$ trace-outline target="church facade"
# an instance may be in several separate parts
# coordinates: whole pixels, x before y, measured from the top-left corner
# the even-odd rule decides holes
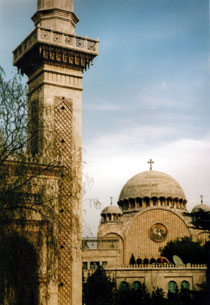
[[[184,216],[183,212],[187,212],[187,201],[183,190],[177,181],[170,176],[164,173],[152,170],[152,161],[150,160],[150,170],[140,173],[129,179],[122,189],[119,196],[118,206],[114,205],[107,206],[101,213],[101,220],[98,229],[97,239],[83,239],[83,271],[86,277],[93,272],[98,265],[102,265],[109,275],[116,280],[117,286],[129,285],[136,287],[140,283],[144,283],[150,292],[157,287],[161,288],[166,292],[178,288],[198,289],[197,284],[205,283],[206,269],[206,265],[193,265],[189,264],[185,265],[181,262],[170,262],[165,258],[161,257],[160,251],[169,241],[184,237],[192,237],[193,240],[200,240],[205,241],[208,237],[208,233],[193,229],[190,223],[189,217]],[[208,209],[208,206],[201,204],[195,208],[204,208]]]

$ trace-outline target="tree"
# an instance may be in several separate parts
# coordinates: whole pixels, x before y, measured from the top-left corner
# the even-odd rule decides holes
[[[136,261],[134,255],[132,254],[130,259],[130,263],[129,261],[130,265],[135,265],[136,263]]]
[[[113,281],[108,277],[107,276],[104,270],[99,266],[93,274],[89,277],[85,283],[83,283],[83,304],[88,305],[108,305],[112,304],[112,292],[115,285],[114,281]]]
[[[204,230],[209,232],[210,234],[210,211],[206,211],[202,209],[199,209],[195,211],[190,213],[184,213],[184,215],[191,218],[191,222],[194,227],[194,228]]]
[[[163,290],[160,288],[158,287],[152,291],[151,300],[151,305],[163,305],[167,304],[166,301],[165,294]]]
[[[125,282],[123,286],[121,284],[119,288],[114,290],[113,297],[113,305],[131,305],[129,304],[136,305],[150,305],[151,303],[150,296],[145,285],[137,281],[138,285],[130,287],[128,283]]]
[[[39,187],[35,187],[40,179],[40,177],[50,169],[50,165],[38,166],[38,162],[31,162],[26,152],[29,139],[27,125],[28,125],[27,108],[27,90],[26,86],[19,75],[15,75],[11,80],[7,80],[3,70],[0,66],[0,203],[0,272],[1,276],[0,283],[0,304],[17,305],[29,305],[37,304],[38,297],[37,277],[39,266],[37,251],[33,245],[34,237],[30,236],[26,229],[28,219],[32,220],[35,215],[45,223],[50,214],[53,220],[55,217],[54,213],[49,201],[50,196],[46,194],[46,183],[42,181]],[[36,247],[42,247],[42,234],[41,229],[36,236],[39,241],[36,242]],[[47,227],[52,231],[52,225]],[[49,240],[54,240],[49,235]]]
[[[198,242],[191,241],[193,240],[189,237],[185,237],[181,239],[176,239],[175,241],[171,241],[167,243],[165,247],[161,250],[161,256],[168,258],[170,262],[173,262],[173,256],[175,255],[179,256],[182,260],[184,264],[188,263],[197,264],[205,264],[207,259],[205,249],[198,240]]]
[[[23,82],[21,76],[17,74],[10,80],[6,80],[5,73],[0,66],[0,203],[0,232],[5,230],[5,224],[10,225],[12,220],[18,218],[24,228],[26,220],[34,213],[40,214],[42,218],[49,217],[49,213],[53,212],[54,209],[52,203],[55,198],[55,193],[52,197],[47,191],[48,186],[46,180],[39,178],[51,171],[58,170],[59,165],[59,161],[55,160],[51,160],[46,164],[40,164],[38,158],[31,158],[27,152],[27,145],[36,134],[29,136],[28,127],[30,124],[27,113],[27,87]],[[9,229],[12,230],[14,226],[12,224]],[[37,183],[41,181],[43,183]]]
[[[40,163],[39,158],[31,157],[27,152],[27,147],[32,138],[37,134],[31,134],[27,131],[30,124],[27,113],[27,88],[19,74],[15,75],[11,80],[7,80],[3,70],[0,66],[0,203],[0,272],[1,276],[0,283],[0,304],[15,305],[32,305],[38,303],[37,275],[40,270],[40,254],[43,244],[47,242],[48,249],[52,250],[49,255],[47,274],[47,280],[53,276],[50,266],[53,266],[58,254],[57,249],[57,241],[54,232],[58,222],[58,217],[56,212],[60,195],[57,190],[60,186],[61,177],[68,176],[70,172],[63,167],[61,167],[59,159],[51,160],[47,163]],[[34,220],[39,221],[40,226],[34,234],[33,229],[29,232],[28,228],[34,225]]]
[[[6,160],[17,157],[24,160],[26,156],[25,155],[27,140],[27,87],[23,84],[22,79],[19,75],[15,75],[11,80],[7,80],[4,71],[0,66],[0,143],[1,147],[0,152],[0,166]]]
[[[195,229],[198,229],[203,230],[209,233],[210,235],[210,211],[206,211],[202,209],[199,209],[195,211],[190,213],[185,213],[184,215],[191,218],[191,222]],[[205,291],[203,298],[206,298],[204,299],[209,300],[210,298],[210,241],[209,241],[205,243],[203,248],[204,248],[206,260],[205,262],[207,265],[207,281],[206,286],[207,288],[203,290]]]

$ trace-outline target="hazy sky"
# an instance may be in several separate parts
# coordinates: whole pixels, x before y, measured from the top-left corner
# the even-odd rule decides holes
[[[181,184],[188,200],[188,209],[200,202],[200,195],[203,194],[205,203],[210,204],[210,105],[209,101],[210,91],[209,64],[209,0],[105,0],[75,0],[75,10],[80,20],[76,30],[77,34],[100,39],[100,53],[90,70],[84,73],[83,117],[84,179],[86,183],[86,198],[96,198],[101,202],[103,207],[109,204],[111,195],[116,203],[121,189],[128,179],[137,173],[149,169],[147,162],[151,157],[155,160],[154,169],[168,173]],[[1,64],[9,76],[12,70],[12,51],[34,27],[30,18],[36,10],[36,0],[0,0],[0,33],[1,43],[0,52]],[[94,233],[99,220],[100,210],[95,210],[85,199],[84,204],[86,221],[91,223]]]

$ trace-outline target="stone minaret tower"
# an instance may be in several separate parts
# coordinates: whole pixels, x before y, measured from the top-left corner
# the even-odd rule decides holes
[[[19,71],[28,76],[28,95],[29,137],[28,154],[33,158],[38,159],[40,163],[47,163],[51,160],[59,160],[60,164],[70,172],[72,179],[64,179],[59,190],[58,198],[60,198],[58,211],[59,217],[59,231],[58,238],[60,251],[57,270],[57,284],[48,292],[49,297],[44,304],[55,305],[81,305],[82,278],[81,255],[81,183],[81,115],[82,83],[83,71],[87,69],[93,61],[94,57],[98,55],[98,40],[77,36],[75,30],[78,19],[74,12],[74,5],[73,0],[38,0],[37,11],[32,18],[35,28],[31,33],[14,51],[14,65],[18,67]]]

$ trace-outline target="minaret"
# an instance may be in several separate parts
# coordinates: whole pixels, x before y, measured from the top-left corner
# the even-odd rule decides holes
[[[58,160],[71,174],[71,178],[63,179],[58,195],[59,199],[59,247],[60,251],[58,264],[57,281],[53,289],[53,293],[49,292],[49,298],[46,304],[51,305],[81,305],[82,280],[81,251],[81,119],[82,81],[83,73],[92,63],[94,58],[98,53],[98,40],[77,36],[75,30],[78,19],[75,13],[73,0],[38,0],[37,11],[32,18],[35,28],[31,33],[14,51],[14,64],[21,73],[28,75],[28,101],[29,135],[28,155],[32,158],[36,158],[42,163],[48,163],[52,160]]]

